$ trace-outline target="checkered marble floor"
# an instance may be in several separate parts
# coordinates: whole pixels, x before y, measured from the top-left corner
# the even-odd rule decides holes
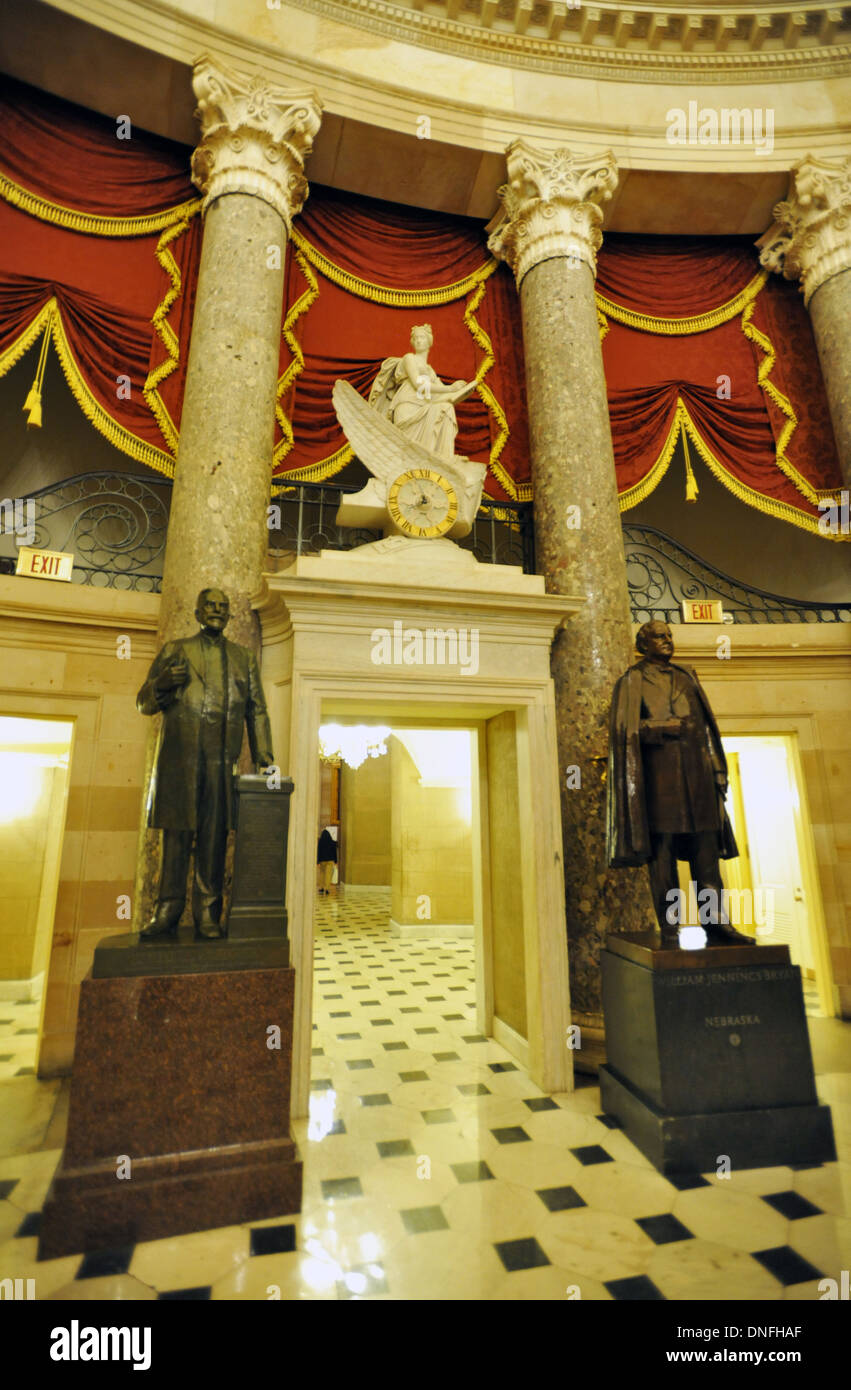
[[[293,1126],[306,1164],[302,1214],[36,1264],[39,1213],[62,1142],[55,1112],[68,1086],[21,1077],[4,1085],[38,1090],[45,1123],[33,1121],[33,1101],[20,1092],[32,1150],[0,1159],[0,1277],[35,1277],[37,1297],[60,1299],[159,1299],[609,1300],[818,1300],[820,1278],[838,1278],[851,1261],[851,1068],[819,1079],[820,1094],[833,1105],[840,1162],[803,1169],[783,1167],[671,1179],[661,1176],[600,1109],[599,1088],[583,1077],[572,1095],[544,1096],[507,1052],[475,1029],[473,942],[449,938],[401,940],[389,934],[387,894],[381,892],[316,899],[315,1015],[311,1118]]]
[[[41,1006],[41,998],[33,1000],[0,1000],[0,1081],[13,1077],[33,1074]]]

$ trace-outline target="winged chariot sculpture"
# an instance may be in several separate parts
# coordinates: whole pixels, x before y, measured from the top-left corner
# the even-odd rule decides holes
[[[412,539],[461,538],[471,531],[479,504],[487,468],[453,452],[458,425],[454,405],[475,391],[476,381],[444,384],[427,361],[434,337],[428,324],[412,328],[411,351],[402,357],[385,359],[371,389],[368,402],[345,380],[337,380],[331,394],[337,417],[350,446],[372,476],[366,487],[342,502],[336,519],[339,526],[382,526],[386,533]]]

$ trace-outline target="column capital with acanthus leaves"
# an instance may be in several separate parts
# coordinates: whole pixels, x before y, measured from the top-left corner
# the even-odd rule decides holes
[[[276,209],[289,230],[292,218],[300,212],[309,191],[303,168],[321,123],[322,104],[314,90],[287,90],[259,75],[248,77],[235,72],[220,61],[204,54],[194,65],[193,88],[198,104],[196,115],[201,125],[201,139],[191,158],[192,180],[205,196],[202,211],[206,212],[211,203],[225,194],[238,193],[259,197]]]
[[[788,197],[774,207],[775,222],[758,243],[761,264],[789,279],[799,279],[806,304],[824,282],[840,272],[851,269],[851,157],[841,160],[824,160],[807,155],[791,171]]]
[[[611,150],[597,156],[576,156],[566,149],[540,150],[519,139],[507,149],[508,183],[498,191],[503,208],[490,225],[489,249],[495,257],[506,261],[514,272],[518,287],[529,270],[544,260],[563,256],[574,264],[585,263],[596,275],[596,254],[602,242],[601,224],[604,217],[600,204],[610,200],[618,184],[617,164]]]

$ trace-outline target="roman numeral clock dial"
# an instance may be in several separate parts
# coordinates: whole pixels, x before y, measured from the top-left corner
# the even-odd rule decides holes
[[[389,488],[387,498],[388,511],[395,526],[404,534],[414,538],[434,538],[446,534],[455,523],[458,513],[458,500],[454,488],[448,479],[435,470],[427,468],[411,468],[400,474]]]

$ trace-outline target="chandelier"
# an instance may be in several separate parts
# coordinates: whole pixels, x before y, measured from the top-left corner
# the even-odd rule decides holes
[[[388,726],[344,725],[332,723],[319,726],[319,756],[322,761],[339,766],[341,761],[354,770],[360,767],[368,757],[378,757],[387,753],[386,741],[392,731]]]

